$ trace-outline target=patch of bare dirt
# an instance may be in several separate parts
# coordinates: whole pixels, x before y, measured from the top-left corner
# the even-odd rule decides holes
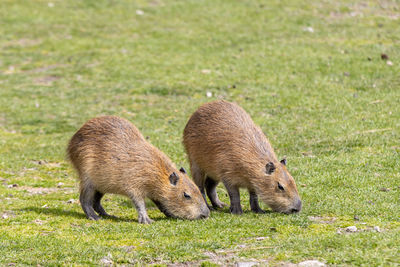
[[[51,86],[55,80],[56,81],[60,79],[60,77],[59,76],[51,75],[46,75],[48,76],[38,77],[40,78],[35,78],[34,81],[36,85],[40,85]]]
[[[15,217],[15,213],[12,211],[6,211],[2,213],[1,214],[0,218],[2,219],[6,219],[10,218]]]
[[[355,17],[377,16],[388,18],[394,20],[400,19],[400,15],[398,11],[399,7],[398,2],[394,1],[385,0],[376,1],[375,5],[369,5],[366,3],[360,2],[356,2],[342,6],[338,4],[332,8],[333,11],[329,15],[328,19],[337,20]],[[340,11],[345,10],[347,11]],[[345,7],[345,9],[342,8]]]
[[[29,193],[31,195],[40,195],[52,193],[57,192],[63,192],[66,194],[75,192],[75,188],[67,187],[63,188],[53,187],[48,188],[42,187],[35,187],[23,186],[19,186],[21,187],[16,187],[14,188],[20,191],[25,191]]]
[[[6,47],[12,47],[16,46],[23,47],[29,47],[38,45],[42,43],[42,41],[41,40],[37,40],[33,39],[21,38],[23,39],[13,40],[8,42],[3,46]]]
[[[50,65],[37,68],[25,71],[28,73],[39,73],[46,72],[48,71],[56,68],[68,66],[64,64],[52,64],[54,65]]]
[[[348,226],[350,227],[342,228],[338,228],[337,233],[338,234],[350,234],[364,232],[375,232],[380,233],[386,231],[378,226],[361,226],[364,228],[359,228],[355,226]]]
[[[315,216],[309,216],[308,219],[312,221],[317,223],[328,224],[332,224],[338,219],[335,217],[331,217]]]

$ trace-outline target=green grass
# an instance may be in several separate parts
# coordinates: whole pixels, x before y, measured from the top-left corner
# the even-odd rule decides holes
[[[164,264],[184,262],[206,266],[233,264],[240,261],[254,261],[271,265],[315,259],[334,265],[400,265],[400,76],[400,5],[398,1],[229,1],[225,0],[179,1],[165,0],[143,1],[101,0],[69,1],[42,1],[2,0],[0,7],[0,217],[0,265],[15,263],[19,265],[96,265],[110,261],[115,264]],[[78,203],[66,203],[70,199],[78,200],[76,175],[65,159],[66,142],[87,119],[103,114],[117,115],[130,120],[177,164],[189,169],[181,142],[182,131],[189,116],[200,104],[218,98],[234,101],[244,107],[269,138],[279,157],[287,156],[289,169],[297,183],[305,207],[299,215],[286,215],[269,212],[260,216],[250,213],[247,192],[242,192],[243,216],[230,215],[227,208],[221,212],[213,212],[208,220],[190,221],[168,219],[152,205],[148,204],[149,216],[157,221],[151,225],[138,225],[136,211],[125,197],[107,195],[104,202],[105,210],[119,218],[94,222],[86,219]],[[347,234],[341,229],[353,225],[362,231]],[[217,188],[222,201],[229,202],[224,187]],[[387,54],[392,65],[381,58],[381,53]],[[382,232],[373,231],[373,226],[379,226]],[[136,10],[142,10],[145,14],[137,15]],[[43,194],[34,194],[34,188]]]

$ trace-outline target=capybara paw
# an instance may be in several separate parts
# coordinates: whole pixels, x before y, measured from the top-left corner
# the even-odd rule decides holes
[[[220,201],[216,203],[212,206],[215,208],[219,208],[220,209],[228,205]]]
[[[230,212],[233,214],[239,215],[243,213],[243,212],[240,206],[239,207],[235,206],[231,206],[230,208]]]
[[[98,216],[93,214],[93,215],[88,216],[88,219],[91,220],[98,221],[96,220],[102,219]]]
[[[260,208],[255,208],[257,209],[253,209],[251,210],[255,213],[262,214],[267,213],[265,211]]]
[[[147,216],[141,216],[138,218],[138,222],[144,224],[152,224],[150,223],[155,222]]]
[[[111,215],[106,212],[102,212],[98,214],[103,217],[108,217],[111,218],[109,217],[116,218],[116,216]]]

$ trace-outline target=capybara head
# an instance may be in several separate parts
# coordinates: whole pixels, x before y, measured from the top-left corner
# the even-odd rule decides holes
[[[294,179],[286,169],[286,159],[284,159],[279,162],[273,162],[271,161],[266,163],[265,168],[262,169],[261,179],[257,179],[259,182],[259,191],[260,199],[272,208],[272,210],[288,214],[300,212],[302,204]]]
[[[173,172],[168,176],[169,183],[159,200],[154,202],[157,206],[166,216],[191,220],[198,219],[207,218],[210,213],[209,209],[205,203],[203,198],[197,186],[189,178],[184,168],[182,168],[178,171]]]

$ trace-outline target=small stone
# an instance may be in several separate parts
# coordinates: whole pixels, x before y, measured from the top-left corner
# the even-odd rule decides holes
[[[350,226],[345,228],[346,232],[356,232],[357,231],[357,227],[355,226]]]
[[[62,187],[64,184],[65,183],[59,182],[57,185],[58,188]]]
[[[211,96],[212,98],[212,92],[208,92],[207,91],[206,96],[210,98]]]
[[[250,267],[258,264],[256,263],[258,262],[237,262],[236,265],[238,267]]]
[[[111,266],[113,265],[113,261],[109,258],[107,257],[105,257],[100,260],[100,265],[107,266]]]
[[[68,204],[75,203],[75,200],[73,199],[69,199],[67,202]]]
[[[343,75],[348,77],[349,75],[350,77],[350,73],[348,72],[344,72]]]
[[[201,72],[204,74],[210,74],[211,72],[211,70],[207,69],[203,69]]]
[[[3,214],[2,215],[2,219],[6,219],[10,217],[5,213]]]
[[[46,204],[41,207],[43,208],[48,208],[48,205]]]
[[[386,192],[390,191],[390,188],[387,188],[383,187],[379,189],[379,191]]]
[[[374,226],[374,230],[377,232],[381,232],[381,230],[379,226]]]
[[[8,188],[13,188],[18,187],[18,184],[11,184],[13,185],[8,185]]]
[[[317,260],[309,260],[301,262],[297,265],[300,267],[321,267],[326,266],[325,264]]]
[[[264,240],[268,237],[257,237],[256,240],[259,241]]]
[[[312,33],[314,32],[314,29],[311,27],[307,27],[303,28],[303,31],[306,31]]]
[[[386,62],[387,65],[392,66],[393,64],[393,62],[389,60]]]
[[[354,220],[359,221],[360,220],[358,216],[356,215],[354,215]]]
[[[136,10],[136,14],[140,16],[143,15],[144,15],[144,11],[140,10]]]

